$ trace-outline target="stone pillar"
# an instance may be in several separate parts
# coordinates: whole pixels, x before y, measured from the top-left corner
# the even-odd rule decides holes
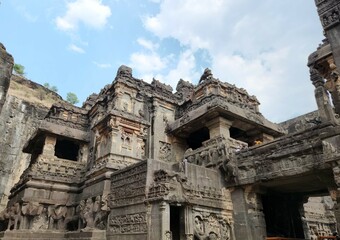
[[[55,153],[56,137],[52,136],[47,136],[46,135],[45,142],[43,149],[43,155],[51,157],[53,157]]]
[[[6,52],[6,48],[0,42],[0,114],[6,99],[7,93],[10,83],[10,79],[12,75],[12,71],[14,63],[14,59],[13,58],[10,54]]]
[[[165,202],[161,202],[159,206],[160,208],[160,214],[161,224],[160,222],[161,228],[161,239],[159,240],[167,240],[165,235],[167,231],[170,231],[170,206],[169,204]]]
[[[315,97],[319,112],[319,115],[321,119],[321,121],[326,122],[330,122],[334,123],[335,122],[335,118],[333,109],[330,103],[330,100],[324,86],[324,80],[317,70],[311,67],[310,70],[310,78],[312,82],[315,87]]]
[[[88,159],[89,153],[88,145],[86,144],[80,144],[79,148],[78,157],[78,161],[81,162],[86,163]]]
[[[261,202],[260,197],[257,193],[251,192],[250,188],[246,187],[246,189],[240,188],[236,188],[231,190],[231,197],[233,204],[234,231],[236,240],[245,240],[243,239],[252,240],[263,240],[266,236],[264,216],[262,210],[262,203],[261,206],[256,206]],[[249,199],[249,197],[254,198],[256,199]]]
[[[186,240],[192,240],[194,235],[193,220],[192,208],[191,206],[187,206],[184,208],[185,232]]]
[[[230,138],[230,134],[229,130],[233,122],[222,117],[219,116],[215,118],[207,123],[206,125],[209,129],[210,138],[212,138],[216,137],[220,135],[223,135],[226,139]]]
[[[173,154],[174,152],[176,162],[181,162],[183,159],[184,154],[186,149],[187,149],[187,144],[185,139],[177,137],[174,137],[172,140]]]

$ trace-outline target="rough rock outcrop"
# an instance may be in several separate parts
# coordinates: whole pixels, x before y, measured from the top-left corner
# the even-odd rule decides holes
[[[11,55],[6,52],[4,47],[0,43],[0,111],[0,131],[1,135],[0,140],[0,211],[5,208],[11,188],[18,181],[20,176],[29,163],[30,159],[30,155],[22,152],[23,146],[39,125],[41,120],[45,117],[50,107],[53,103],[62,101],[62,97],[40,85],[20,76],[12,75],[13,59]]]
[[[12,70],[14,62],[13,58],[6,50],[6,49],[1,42],[0,45],[0,113],[5,102],[7,93],[10,83],[10,78],[12,74]]]

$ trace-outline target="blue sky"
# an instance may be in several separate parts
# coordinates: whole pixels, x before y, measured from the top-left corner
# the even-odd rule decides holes
[[[41,84],[46,82],[58,87],[60,96],[65,97],[67,92],[76,92],[81,103],[93,92],[97,93],[107,84],[113,81],[119,66],[123,64],[132,67],[134,76],[151,83],[153,77],[176,88],[177,81],[182,78],[196,84],[204,69],[209,66],[216,78],[244,88],[252,95],[256,95],[261,103],[260,110],[270,121],[279,122],[316,109],[313,87],[309,79],[309,72],[306,66],[308,54],[314,51],[323,38],[321,26],[313,0],[258,0],[200,0],[64,0],[1,0],[0,9],[0,40],[14,57],[15,62],[25,66],[26,77]]]

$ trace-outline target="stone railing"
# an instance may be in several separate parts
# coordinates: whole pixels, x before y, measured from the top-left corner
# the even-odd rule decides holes
[[[96,172],[100,171],[102,169],[107,168],[115,170],[119,170],[143,160],[139,159],[123,155],[117,154],[109,153],[97,159],[90,169],[87,173],[86,175],[88,176],[92,175]]]
[[[44,179],[52,180],[61,181],[69,183],[75,183],[80,181],[82,176],[85,172],[85,163],[67,160],[54,157],[51,158],[43,155],[40,155],[35,163],[31,167],[29,170],[28,175],[39,178]]]
[[[208,167],[212,167],[221,164],[230,154],[248,147],[248,144],[231,138],[225,139],[225,137],[220,135],[220,136],[213,138],[203,142],[203,146],[194,150],[190,149],[191,148],[187,149],[184,156],[190,164],[191,163]]]

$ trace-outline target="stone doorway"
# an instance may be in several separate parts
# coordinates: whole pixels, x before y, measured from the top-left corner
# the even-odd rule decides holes
[[[262,201],[263,211],[265,216],[266,228],[268,237],[275,237],[296,238],[305,239],[304,233],[301,212],[303,205],[303,197],[298,195],[298,196],[292,194],[284,193],[270,192],[265,195],[262,195]]]
[[[184,225],[183,220],[183,216],[184,212],[182,207],[180,206],[174,206],[170,205],[170,230],[172,234],[172,240],[182,240],[184,235],[184,234],[182,226]]]

